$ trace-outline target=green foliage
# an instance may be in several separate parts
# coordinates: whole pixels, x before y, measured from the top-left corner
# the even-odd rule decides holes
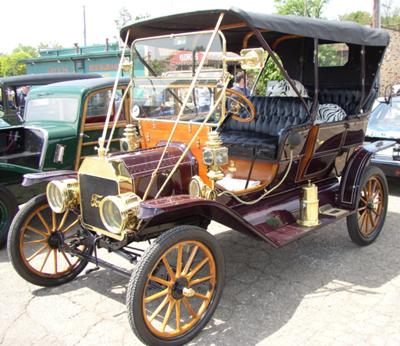
[[[316,18],[321,18],[323,11],[324,7],[328,4],[329,0],[275,0],[275,5],[277,9],[278,14],[287,15],[294,15],[311,17]]]
[[[44,41],[40,42],[37,48],[38,48],[38,50],[55,49],[62,49],[63,47],[62,45],[55,41],[53,42],[42,42]]]
[[[134,21],[136,21],[150,17],[150,15],[148,14],[141,14],[134,16],[132,15],[126,7],[122,7],[119,11],[118,17],[114,21],[116,26],[119,32],[127,23]]]
[[[352,12],[344,14],[339,16],[339,20],[344,21],[350,21],[355,22],[362,25],[370,25],[372,22],[372,16],[369,12],[365,11],[355,11],[357,12]]]
[[[284,80],[284,77],[281,72],[271,58],[269,58],[266,63],[266,65],[259,78],[255,90],[255,95],[265,95],[268,81]],[[260,72],[259,70],[247,70],[248,80],[248,87],[251,89],[257,77]],[[280,58],[276,56],[278,59]]]
[[[36,48],[29,46],[25,46],[20,44],[13,50],[11,54],[5,55],[0,56],[0,76],[11,76],[18,75],[26,73],[26,65],[20,62],[21,59],[26,59],[33,58],[38,56],[38,52]]]

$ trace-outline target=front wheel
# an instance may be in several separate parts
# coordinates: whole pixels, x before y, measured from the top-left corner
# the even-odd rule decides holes
[[[172,229],[157,238],[147,250],[132,275],[127,292],[127,308],[130,325],[135,333],[145,344],[154,345],[181,345],[192,339],[207,323],[213,314],[220,300],[224,284],[224,261],[222,251],[216,239],[203,229],[193,226],[181,226]]]
[[[347,217],[347,225],[349,234],[352,241],[357,244],[363,246],[368,245],[375,241],[379,235],[383,227],[386,217],[388,201],[388,186],[386,178],[382,170],[374,166],[370,166],[366,170],[361,183],[357,206],[357,212]]]
[[[10,229],[8,240],[8,247],[9,257],[13,266],[20,276],[29,282],[36,285],[48,287],[60,285],[72,280],[84,269],[88,262],[75,256],[73,257],[63,249],[63,243],[66,238],[73,237],[78,231],[80,227],[78,217],[68,210],[65,213],[57,214],[52,211],[48,204],[45,194],[41,194],[28,202],[16,215]],[[92,248],[82,246],[78,249],[89,255],[92,251]]]

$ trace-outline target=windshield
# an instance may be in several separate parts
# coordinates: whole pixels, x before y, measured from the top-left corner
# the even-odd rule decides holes
[[[71,97],[54,97],[50,98],[46,98],[34,99],[28,100],[26,108],[25,117],[26,121],[48,120],[55,121],[72,122],[76,120],[78,109],[79,99]]]
[[[380,103],[372,113],[369,122],[368,129],[370,133],[367,135],[373,136],[382,137],[400,137],[400,102],[393,101],[390,103]],[[397,135],[393,134],[397,131]]]
[[[132,52],[134,63],[134,75],[132,115],[137,118],[145,118],[171,120],[175,120],[180,110],[198,66],[204,56],[206,48],[212,35],[211,32],[188,34],[162,37],[136,41],[132,48]],[[223,75],[223,49],[222,36],[217,35],[212,43],[211,48],[193,91],[183,112],[182,121],[202,121],[209,111],[218,92],[218,87]],[[220,111],[216,111],[211,118],[211,122],[217,122],[220,116]]]

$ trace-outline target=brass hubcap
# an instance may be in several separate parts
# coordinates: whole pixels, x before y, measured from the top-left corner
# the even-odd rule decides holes
[[[368,181],[362,189],[361,192],[361,196],[358,208],[358,223],[360,231],[364,236],[368,236],[372,234],[378,225],[380,221],[384,205],[384,201],[383,188],[382,184],[378,177],[372,176]]]
[[[40,276],[48,278],[55,278],[59,277],[75,268],[80,261],[78,257],[73,257],[64,251],[61,246],[65,237],[74,233],[78,225],[78,220],[76,216],[68,211],[62,214],[55,214],[47,204],[43,204],[33,211],[27,218],[22,228],[20,239],[20,253],[26,267],[32,272]]]
[[[204,315],[213,297],[216,281],[216,266],[214,258],[211,252],[203,243],[196,241],[182,241],[170,248],[157,262],[147,279],[143,297],[143,305],[144,321],[153,334],[165,338],[175,337],[185,333],[199,322]]]

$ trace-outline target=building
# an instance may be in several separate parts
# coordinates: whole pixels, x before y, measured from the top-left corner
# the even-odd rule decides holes
[[[380,94],[384,95],[386,88],[389,86],[400,84],[400,68],[399,70],[400,62],[400,29],[394,27],[389,29],[385,28],[390,35],[390,43],[387,48],[383,63],[382,62],[380,77]]]
[[[79,73],[93,73],[100,74],[104,76],[115,76],[120,61],[121,53],[118,43],[109,44],[107,40],[105,45],[100,44],[96,45],[82,47],[76,46],[72,48],[52,49],[40,50],[39,57],[31,59],[25,59],[20,61],[26,64],[27,70],[27,74],[48,73],[66,72]],[[127,48],[125,55],[129,57],[131,52]]]

